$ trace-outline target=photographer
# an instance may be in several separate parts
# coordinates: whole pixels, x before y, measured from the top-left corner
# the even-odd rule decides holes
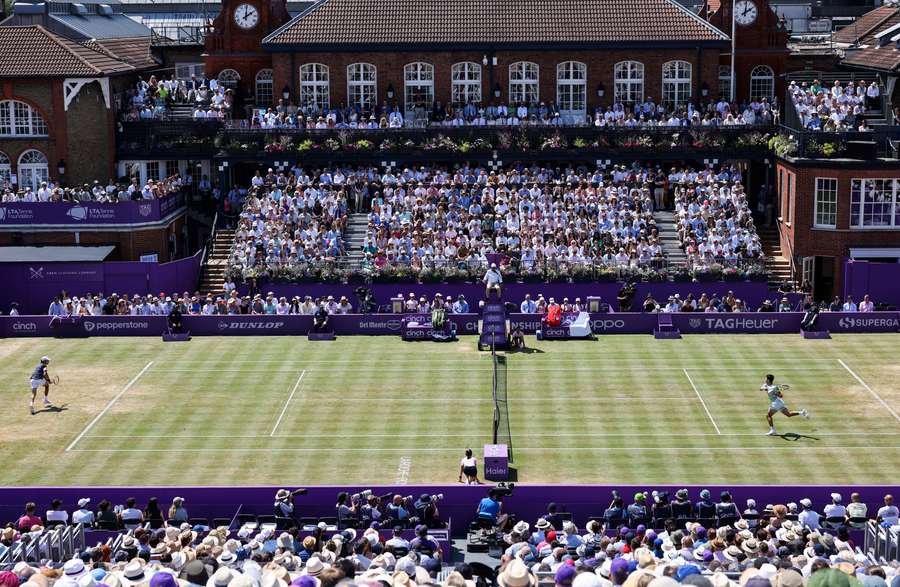
[[[285,489],[279,489],[276,493],[274,507],[274,514],[276,517],[293,518],[295,509],[294,498],[297,495],[302,495],[308,492],[304,489],[299,489],[292,491]]]
[[[428,528],[442,528],[446,525],[440,520],[439,513],[436,502],[443,499],[443,494],[432,495],[426,494],[422,494],[414,504],[415,511],[420,523],[424,525]]]
[[[351,525],[356,521],[358,508],[359,494],[354,494],[352,498],[347,492],[343,491],[337,495],[336,511],[338,528],[343,529]]]
[[[632,308],[632,301],[636,293],[636,288],[635,284],[626,282],[618,294],[617,297],[620,312],[630,312]]]
[[[380,509],[382,498],[374,495],[369,495],[366,500],[366,503],[359,508],[359,515],[362,526],[366,527],[370,527],[371,523],[380,521],[382,517],[382,513]]]
[[[394,521],[391,523],[399,523],[405,525],[408,521],[410,515],[407,507],[409,507],[412,500],[411,496],[404,497],[398,494],[394,495],[391,503],[386,508],[385,513],[388,519]]]

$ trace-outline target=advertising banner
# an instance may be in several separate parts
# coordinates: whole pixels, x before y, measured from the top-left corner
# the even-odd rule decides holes
[[[159,221],[178,209],[183,202],[183,197],[176,194],[161,199],[132,201],[113,203],[83,202],[18,202],[0,203],[0,226],[31,225],[64,225],[133,224],[155,222]]]

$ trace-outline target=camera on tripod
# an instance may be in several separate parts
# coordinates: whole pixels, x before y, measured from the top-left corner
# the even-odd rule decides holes
[[[375,302],[374,295],[370,288],[363,287],[359,287],[354,290],[357,301],[358,313],[363,314],[373,313],[375,307]]]
[[[511,496],[515,487],[514,483],[499,482],[494,489],[494,494],[498,499],[502,499],[504,497]]]

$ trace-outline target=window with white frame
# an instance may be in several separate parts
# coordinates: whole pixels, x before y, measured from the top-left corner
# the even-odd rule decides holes
[[[837,194],[838,180],[835,178],[830,178],[816,177],[815,182],[815,217],[814,224],[818,227],[827,227],[834,228],[836,225],[837,209]]]
[[[255,80],[255,99],[258,106],[268,107],[272,106],[274,102],[273,79],[273,69],[263,69],[257,72]]]
[[[774,98],[774,72],[770,67],[763,65],[755,66],[751,72],[750,85],[750,96],[751,100],[761,100],[764,98],[770,101]]]
[[[42,182],[49,181],[49,169],[47,157],[41,152],[37,150],[31,149],[22,153],[19,158],[17,167],[18,173],[18,184],[20,188],[24,188],[29,187],[35,191],[40,187]]]
[[[145,168],[146,173],[145,174],[146,178],[142,181],[153,180],[155,181],[160,179],[160,166],[159,161],[147,161]]]
[[[525,104],[537,103],[539,99],[539,68],[537,64],[532,62],[517,62],[509,65],[509,99],[512,104],[524,103]]]
[[[175,175],[180,173],[179,161],[175,160],[167,160],[165,163],[165,177],[171,177]]]
[[[218,74],[217,79],[218,83],[225,88],[233,90],[236,89],[241,78],[239,73],[233,69],[224,69]]]
[[[480,64],[473,62],[461,62],[453,65],[451,69],[451,99],[454,104],[463,105],[470,103],[481,103],[482,85],[482,69]]]
[[[330,90],[329,67],[319,63],[308,63],[300,66],[300,81],[299,96],[300,106],[310,113],[321,113],[329,108]]]
[[[404,65],[404,82],[405,106],[407,114],[411,115],[416,108],[430,109],[434,100],[434,69],[432,63],[416,62]]]
[[[691,97],[692,79],[692,65],[687,61],[670,61],[663,64],[662,71],[662,99],[665,104],[673,106],[679,106],[689,101]]]
[[[28,104],[17,100],[5,100],[0,102],[0,136],[45,136],[49,133],[45,122],[39,113]]]
[[[349,105],[356,106],[365,111],[372,109],[377,104],[377,71],[376,66],[368,63],[354,63],[347,66],[348,100]]]
[[[11,177],[11,162],[8,156],[4,153],[0,151],[0,188],[8,188]]]
[[[176,79],[183,81],[190,81],[193,75],[194,76],[199,79],[205,75],[205,63],[177,63],[175,67]]]
[[[900,228],[900,179],[886,178],[873,178],[871,179],[852,179],[851,184],[851,205],[850,224],[851,228],[872,228],[895,229]]]
[[[718,68],[718,99],[728,101],[731,99],[731,84],[732,80],[731,75],[731,69],[729,65],[720,65]]]
[[[631,104],[643,102],[644,98],[644,64],[636,61],[625,61],[617,63],[614,67],[614,102],[619,103]]]
[[[586,111],[586,64],[579,62],[569,61],[557,64],[557,104],[562,114],[571,117],[579,117],[583,118]]]

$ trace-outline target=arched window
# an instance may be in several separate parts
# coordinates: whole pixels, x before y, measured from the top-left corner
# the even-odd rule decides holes
[[[18,184],[20,188],[30,187],[35,191],[39,188],[42,182],[49,181],[49,173],[48,160],[42,152],[32,149],[22,153],[18,161]]]
[[[256,104],[259,106],[268,107],[272,106],[274,102],[273,81],[273,69],[263,69],[257,72],[255,82],[255,92]]]
[[[672,106],[679,106],[689,101],[691,97],[692,75],[692,67],[690,63],[685,61],[670,61],[663,64],[662,73],[662,95],[663,103]]]
[[[40,114],[27,103],[15,100],[0,101],[0,136],[45,136],[49,133],[46,124]]]
[[[763,65],[758,65],[751,71],[750,84],[750,96],[751,100],[760,100],[765,98],[771,101],[774,95],[774,72],[770,67]]]
[[[217,79],[220,85],[221,85],[227,89],[236,89],[241,78],[239,73],[233,69],[224,69],[218,74]]]
[[[473,62],[461,62],[453,65],[451,69],[451,97],[452,103],[459,105],[464,105],[468,103],[480,103],[482,90],[482,69],[480,64]]]
[[[300,85],[299,94],[300,106],[305,109],[308,114],[318,114],[328,109],[330,100],[329,66],[318,63],[301,64],[300,71]]]
[[[364,63],[354,63],[347,66],[348,100],[348,105],[357,106],[364,111],[370,111],[377,104],[377,70],[375,65]]]
[[[727,101],[731,101],[731,68],[727,65],[720,65],[718,68],[718,99]]]
[[[532,62],[517,62],[509,65],[509,98],[512,106],[519,103],[529,104],[537,103],[539,99],[539,68],[537,64]]]
[[[4,153],[0,151],[0,188],[4,188],[9,187],[9,183],[11,176],[11,163],[9,157]]]
[[[570,61],[557,64],[557,102],[561,115],[566,122],[584,122],[586,111],[586,64],[579,62]]]
[[[617,63],[614,67],[614,102],[620,103],[631,104],[643,102],[644,96],[644,67],[643,63],[635,61],[626,61]]]
[[[434,68],[430,63],[416,62],[405,65],[404,70],[405,109],[408,117],[416,123],[426,123],[427,114],[426,110],[430,109],[434,100]]]

